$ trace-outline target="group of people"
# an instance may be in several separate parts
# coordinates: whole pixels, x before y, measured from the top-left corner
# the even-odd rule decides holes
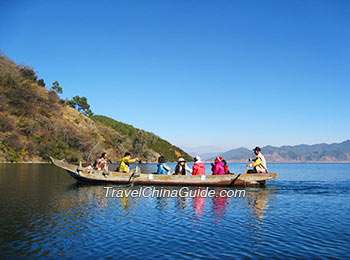
[[[188,167],[185,159],[179,158],[176,166],[174,172],[171,172],[171,168],[167,165],[163,156],[158,158],[157,170],[157,174],[162,174],[171,175],[169,174],[178,175],[185,175],[189,173],[193,175],[206,175],[206,170],[205,163],[201,161],[201,159],[198,155],[194,159],[194,164],[192,169]],[[248,167],[253,168],[248,171],[248,173],[268,173],[268,171],[265,158],[261,152],[261,148],[256,146],[253,150],[256,156],[255,159],[250,158]],[[213,175],[221,175],[230,174],[229,166],[222,156],[218,156],[215,160],[211,165],[211,170]]]
[[[130,173],[130,164],[137,163],[135,162],[140,162],[138,158],[131,159],[131,153],[127,152],[126,152],[120,163],[118,168],[117,169],[118,172]],[[109,171],[108,170],[108,164],[107,164],[109,160],[107,154],[108,153],[103,152],[100,157],[97,158],[92,166],[88,165],[85,167],[90,168],[90,167],[97,170]]]
[[[192,169],[188,167],[186,160],[183,158],[179,158],[175,170],[171,173],[171,168],[166,162],[164,157],[160,156],[158,159],[157,170],[157,174],[168,175],[185,175],[188,173],[194,175],[206,175],[206,167],[204,163],[199,156],[194,157],[194,163]],[[261,152],[261,148],[256,146],[253,150],[256,156],[255,160],[250,157],[248,167],[253,168],[249,170],[248,169],[248,173],[268,173],[268,171],[265,158]],[[215,160],[211,165],[211,170],[213,175],[221,175],[230,174],[229,166],[222,156],[218,156]],[[121,172],[130,173],[130,164],[135,163],[140,160],[137,158],[131,159],[131,154],[127,151],[122,159],[116,171]],[[93,169],[99,170],[108,171],[108,156],[104,151],[99,158],[98,157],[93,165]]]
[[[188,167],[185,159],[180,157],[174,171],[172,172],[171,173],[171,168],[167,165],[163,156],[160,156],[158,160],[157,170],[157,174],[161,174],[170,175],[170,174],[177,175],[185,175],[188,173],[187,172],[192,174],[193,175],[205,175],[205,171],[206,171],[204,162],[202,162],[200,157],[196,156],[194,159],[194,164],[192,169]]]
[[[183,158],[179,158],[176,166],[174,171],[172,172],[171,173],[171,169],[166,163],[163,156],[161,156],[158,160],[157,170],[157,174],[176,175],[185,175],[188,173],[194,175],[206,175],[206,169],[205,164],[201,159],[199,156],[194,157],[194,163],[192,169],[188,167],[186,160]],[[214,175],[226,174],[224,173],[226,172],[222,172],[220,167],[223,166],[223,169],[225,169],[225,166],[221,164],[223,160],[222,161],[222,157],[218,157],[216,160],[216,164],[211,164],[213,165],[212,170]],[[227,164],[225,164],[226,166],[227,172],[225,173],[229,173]]]

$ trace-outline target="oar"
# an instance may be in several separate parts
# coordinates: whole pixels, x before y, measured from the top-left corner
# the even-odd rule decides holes
[[[135,173],[134,171],[133,176],[131,187],[133,187],[135,182],[136,175],[138,172],[138,168],[136,165],[135,169]]]
[[[133,187],[135,182],[135,178],[140,176],[140,170],[139,172],[140,168],[137,166],[136,165],[135,170],[132,174],[129,179],[129,184],[131,179],[132,179],[131,186],[132,187]]]
[[[248,163],[246,168],[245,175],[248,173],[249,166],[250,162],[250,160],[248,160]]]
[[[104,170],[103,175],[109,175],[110,174],[108,169],[107,171]],[[112,161],[109,159],[107,159],[107,162],[111,164],[112,164]],[[107,167],[108,168],[108,164]]]

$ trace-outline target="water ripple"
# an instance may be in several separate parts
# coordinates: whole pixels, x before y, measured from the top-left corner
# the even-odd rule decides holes
[[[103,186],[84,185],[73,183],[70,177],[46,167],[42,172],[36,168],[35,172],[28,172],[24,175],[14,171],[5,184],[0,171],[0,196],[6,199],[1,200],[0,229],[0,250],[2,258],[56,258],[60,259],[83,258],[114,258],[151,259],[155,258],[168,259],[230,259],[234,258],[249,259],[255,258],[292,259],[308,258],[317,259],[344,259],[349,256],[350,224],[350,186],[347,177],[340,177],[341,181],[331,180],[289,180],[284,177],[265,188],[246,188],[246,198],[229,198],[225,197],[205,198],[198,196],[194,198],[105,198]],[[55,183],[46,178],[46,173],[55,177]],[[42,183],[32,183],[34,179],[43,179]],[[18,188],[18,179],[23,180]],[[329,179],[329,168],[327,168],[327,175]]]

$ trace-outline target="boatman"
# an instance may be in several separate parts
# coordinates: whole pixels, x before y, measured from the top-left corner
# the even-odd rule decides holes
[[[129,165],[136,162],[137,160],[138,162],[138,158],[132,159],[131,158],[131,154],[128,152],[126,152],[120,164],[119,168],[119,172],[129,173],[130,172],[130,168]]]
[[[261,152],[261,148],[259,147],[255,147],[253,150],[255,154],[257,157],[254,159],[250,158],[249,161],[254,161],[254,163],[248,165],[251,167],[254,169],[247,172],[252,173],[268,173],[268,168],[267,170],[266,162],[265,158]]]

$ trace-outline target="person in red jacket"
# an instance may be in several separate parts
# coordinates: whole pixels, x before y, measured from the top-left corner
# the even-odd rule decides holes
[[[198,156],[197,155],[194,159],[195,164],[194,162],[193,168],[192,175],[206,175],[206,173],[205,164],[200,160],[202,159]]]

